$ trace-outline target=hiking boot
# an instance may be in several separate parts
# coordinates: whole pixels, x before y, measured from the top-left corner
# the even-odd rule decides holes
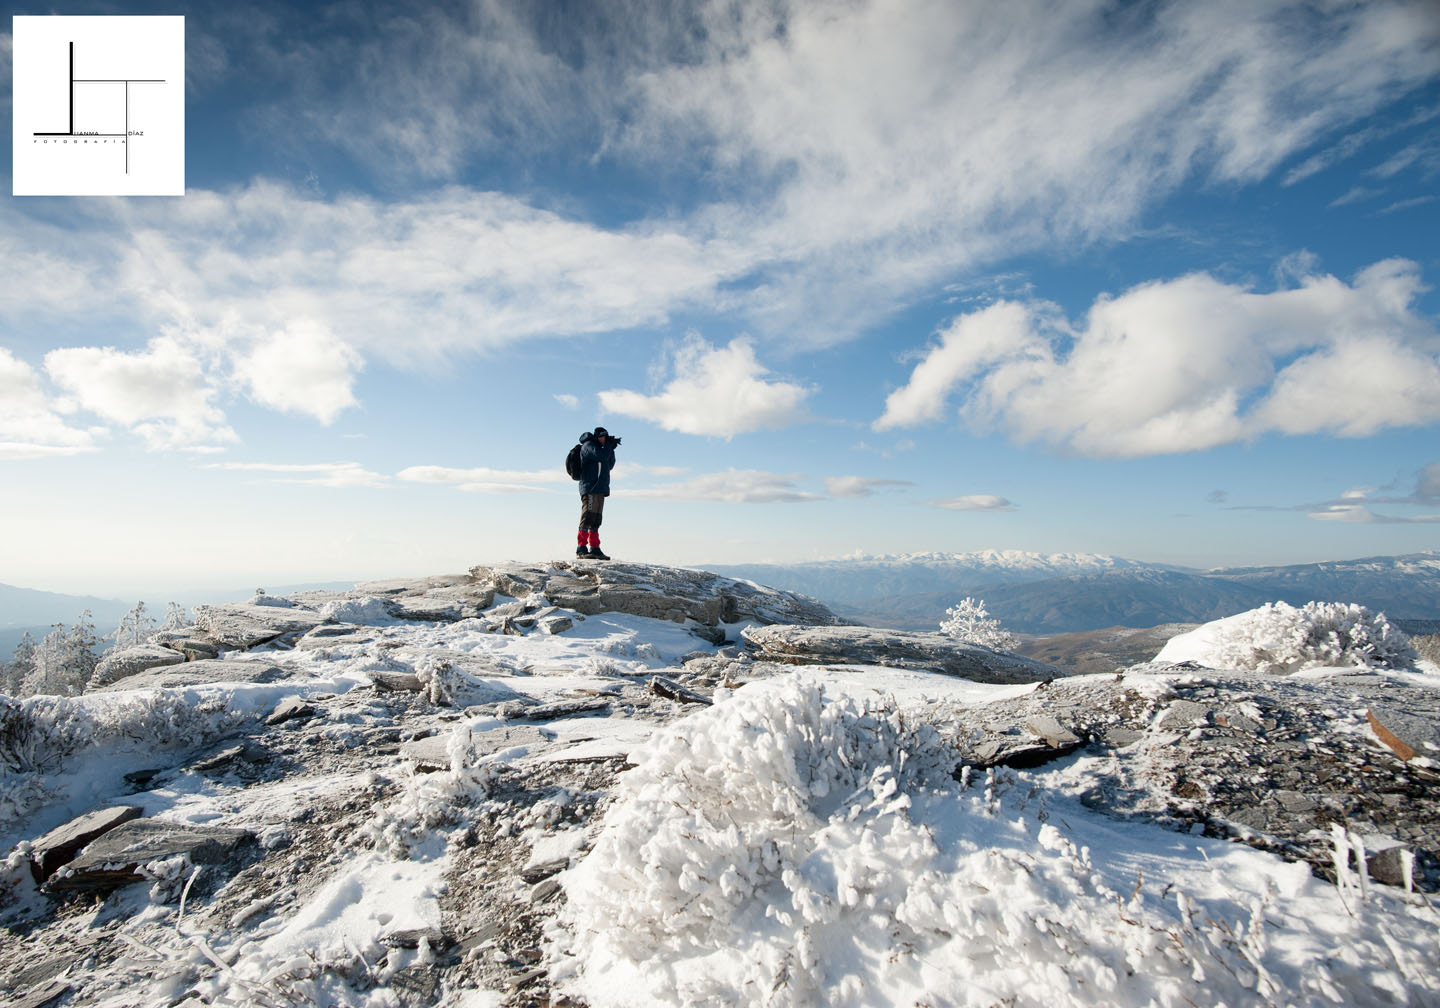
[[[588,558],[594,560],[599,560],[606,561],[612,559],[602,551],[599,546],[590,546],[588,552]]]
[[[577,546],[576,553],[576,558],[588,558],[590,554],[587,547],[582,545],[583,546]]]

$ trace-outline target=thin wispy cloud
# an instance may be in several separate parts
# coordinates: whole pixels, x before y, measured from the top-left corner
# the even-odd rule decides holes
[[[1359,524],[1381,524],[1390,525],[1431,524],[1440,522],[1440,514],[1397,511],[1393,508],[1422,508],[1440,506],[1440,461],[1426,465],[1415,474],[1413,492],[1407,495],[1381,494],[1373,487],[1354,487],[1333,500],[1283,505],[1231,505],[1226,510],[1244,511],[1304,513],[1309,519]]]
[[[947,510],[990,512],[1010,512],[1018,510],[1017,506],[1009,500],[998,495],[982,494],[973,494],[933,501],[932,506]]]
[[[378,488],[390,486],[392,482],[390,477],[367,470],[362,464],[353,462],[325,463],[254,463],[229,462],[207,464],[206,468],[263,474],[272,482],[317,486],[339,489]]]
[[[916,485],[912,481],[853,476],[830,477],[825,480],[826,489],[830,496],[840,498],[867,498],[882,492],[895,490]]]
[[[728,503],[762,504],[777,503],[802,503],[823,500],[820,495],[800,489],[799,481],[803,478],[795,474],[780,474],[751,470],[731,470],[726,472],[702,475],[684,481],[626,490],[626,497],[709,501]]]

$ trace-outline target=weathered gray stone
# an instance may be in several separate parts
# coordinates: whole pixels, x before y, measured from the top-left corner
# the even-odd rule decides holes
[[[1209,705],[1188,700],[1176,700],[1169,705],[1161,715],[1157,725],[1161,730],[1178,731],[1207,723],[1209,719],[1212,709]]]
[[[712,699],[662,676],[654,676],[649,680],[648,688],[652,693],[681,703],[692,704],[712,705]]]
[[[315,716],[316,710],[308,703],[299,697],[290,697],[280,702],[265,722],[267,726],[272,726],[296,719],[305,719]]]
[[[221,605],[204,605],[196,608],[196,623],[205,636],[227,648],[246,649],[290,633],[306,633],[327,621],[322,615],[310,609],[236,603]]]
[[[9,1003],[10,1008],[46,1008],[72,989],[72,985],[68,980],[56,979],[37,986],[23,993]]]
[[[532,746],[545,744],[547,739],[537,727],[523,725],[513,726],[508,725],[473,734],[468,743],[468,750],[475,757],[488,755],[518,746]],[[450,748],[452,737],[448,732],[437,735],[408,741],[401,746],[401,757],[412,762],[418,772],[449,770],[450,765]]]
[[[497,593],[517,598],[540,594],[551,604],[586,615],[616,612],[682,622],[690,620],[708,627],[741,621],[829,625],[845,622],[820,603],[797,594],[772,589],[702,571],[633,563],[613,562],[604,564],[561,562],[543,566],[518,564],[484,565],[471,568],[472,577],[493,586]]]
[[[151,668],[178,664],[186,660],[183,654],[173,649],[156,644],[142,644],[114,651],[106,655],[96,666],[94,682],[111,683],[145,671]]]
[[[1063,748],[1077,745],[1081,740],[1076,734],[1063,726],[1053,717],[1046,715],[1035,715],[1027,720],[1026,728],[1037,737],[1041,738],[1050,746],[1054,748]]]
[[[1384,884],[1404,888],[1412,886],[1414,881],[1413,869],[1414,863],[1414,852],[1405,844],[1395,844],[1367,856],[1367,870],[1370,877]]]
[[[979,682],[1002,684],[1040,682],[1063,674],[1059,669],[1013,654],[962,643],[945,634],[851,626],[765,626],[747,628],[742,634],[743,641],[754,652],[757,659],[793,664],[872,665],[953,675]]]
[[[1372,730],[1380,741],[1403,760],[1409,761],[1418,755],[1434,759],[1440,756],[1440,723],[1412,712],[1400,709],[1397,705],[1382,702],[1371,704],[1365,714]]]
[[[1291,790],[1281,790],[1274,793],[1275,798],[1287,812],[1293,813],[1310,811],[1316,808],[1317,804],[1312,798],[1299,792]]]
[[[517,702],[502,704],[498,712],[499,716],[507,720],[518,720],[541,721],[592,713],[608,709],[610,705],[610,700],[596,697],[559,701],[543,704],[528,705]]]
[[[574,620],[569,616],[561,614],[556,614],[550,616],[537,619],[536,624],[539,630],[548,635],[554,635],[564,633],[574,627]]]
[[[423,684],[418,675],[412,672],[385,670],[371,670],[366,672],[377,689],[386,692],[414,692],[423,689]]]
[[[223,649],[220,644],[202,635],[197,627],[193,626],[176,630],[159,632],[150,636],[149,643],[167,648],[183,656],[184,660],[190,661],[213,658],[217,658]]]
[[[147,688],[174,688],[212,683],[243,682],[271,682],[282,678],[288,674],[283,667],[269,662],[250,659],[204,659],[172,665],[154,668],[103,687],[99,691],[114,691]]]
[[[49,880],[46,887],[53,891],[63,891],[108,888],[141,880],[136,868],[149,862],[185,854],[196,864],[213,864],[221,862],[251,835],[247,830],[204,826],[193,826],[154,819],[143,818],[130,821],[110,831],[86,847],[82,854]]]
[[[84,847],[111,830],[142,815],[142,809],[135,806],[112,806],[91,811],[45,834],[34,841],[31,854],[31,871],[37,883],[43,883],[61,867],[74,859]]]

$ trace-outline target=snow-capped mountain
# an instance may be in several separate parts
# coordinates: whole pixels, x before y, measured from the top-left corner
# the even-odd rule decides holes
[[[1356,602],[1401,620],[1440,619],[1440,552],[1299,565],[1198,571],[1102,555],[1078,553],[1041,554],[1007,549],[956,554],[932,553],[863,557],[789,565],[740,565],[713,569],[812,595],[851,617],[864,613],[865,620],[898,627],[934,627],[947,608],[966,595],[983,597],[990,612],[1015,632],[1042,634],[1087,631],[1112,626],[1146,627],[1173,622],[1202,622],[1238,613],[1272,600],[1300,605],[1310,601]]]
[[[1101,572],[1132,569],[1165,570],[1176,569],[1102,554],[1064,552],[1048,554],[1016,550],[986,550],[961,553],[932,552],[863,555],[793,564],[707,565],[707,569],[768,584],[778,584],[840,606],[867,605],[871,600],[918,595],[931,592],[953,593],[958,587],[1018,584]]]

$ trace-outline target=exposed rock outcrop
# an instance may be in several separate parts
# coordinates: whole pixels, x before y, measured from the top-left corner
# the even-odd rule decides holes
[[[709,627],[746,621],[814,625],[836,625],[846,622],[817,601],[798,594],[768,588],[703,571],[637,563],[559,562],[545,565],[508,564],[475,566],[470,573],[476,580],[492,586],[497,593],[517,597],[538,593],[548,598],[552,604],[587,615],[614,612],[678,621],[690,620]]]
[[[1399,847],[1414,854],[1414,882],[1433,889],[1440,881],[1440,775],[1432,759],[1403,758],[1372,729],[1372,719],[1408,724],[1413,731],[1440,725],[1440,690],[1391,676],[1360,674],[1277,679],[1263,675],[1155,666],[1140,666],[1123,674],[1055,680],[1019,698],[980,705],[968,710],[956,740],[968,764],[980,767],[1001,764],[1035,766],[1074,750],[1062,732],[1108,758],[1077,779],[1083,801],[1118,816],[1140,816],[1239,840],[1308,862],[1321,876],[1334,877],[1332,826],[1360,836],[1374,853]],[[1380,866],[1397,878],[1399,854],[1389,854]]]
[[[778,625],[748,628],[741,634],[746,645],[754,650],[759,660],[801,665],[877,665],[892,668],[931,671],[987,683],[1017,683],[1036,682],[1064,675],[1060,669],[1011,653],[963,643],[943,634],[853,626],[800,626]]]

